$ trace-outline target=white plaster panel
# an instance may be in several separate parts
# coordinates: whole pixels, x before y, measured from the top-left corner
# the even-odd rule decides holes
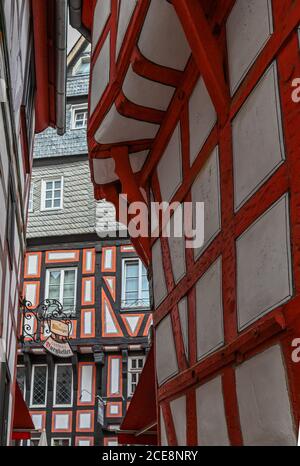
[[[203,167],[193,184],[191,190],[192,202],[204,202],[204,245],[200,248],[194,248],[194,256],[197,258],[211,242],[221,229],[220,185],[219,162],[218,148],[215,148],[205,165]],[[195,210],[194,208],[193,217],[193,224],[196,225],[195,214]]]
[[[86,271],[91,271],[92,269],[92,261],[93,255],[91,251],[86,251],[85,258],[85,267]]]
[[[85,311],[84,314],[84,332],[82,332],[86,335],[90,335],[92,332],[92,312],[90,311]]]
[[[110,334],[116,334],[118,333],[118,329],[117,329],[113,319],[109,308],[106,302],[104,302],[105,310],[105,323],[104,321],[105,329],[105,333]]]
[[[183,208],[181,204],[180,204],[175,211],[171,218],[166,227],[166,231],[169,232],[168,238],[170,253],[173,274],[174,280],[176,284],[182,279],[186,272],[185,253],[185,237],[183,231]]]
[[[223,315],[222,296],[222,284],[221,286],[222,273],[221,256],[207,271],[196,284],[196,317],[197,339],[197,356],[198,360],[222,346],[224,342]]]
[[[27,275],[36,275],[38,272],[38,261],[39,257],[38,254],[27,255]]]
[[[196,391],[197,431],[198,429],[198,445],[205,446],[227,446],[230,444],[228,434],[225,412],[222,387],[222,380],[220,375],[207,383],[199,387]]]
[[[168,446],[168,442],[166,432],[165,424],[163,415],[162,410],[160,407],[160,437],[161,443],[160,441],[161,446]]]
[[[174,8],[173,5],[164,0],[151,0],[145,21],[139,39],[138,46],[142,54],[148,59],[157,64],[180,70],[184,70],[191,52],[183,30]]]
[[[107,37],[97,58],[94,66],[92,70],[91,88],[90,105],[90,114],[92,115],[106,88],[109,82],[110,70],[110,34],[108,34]]]
[[[291,268],[289,226],[288,195],[286,195],[278,201],[239,237],[236,244],[237,254],[237,306],[239,329],[243,329],[254,321],[289,299],[293,292]]]
[[[95,183],[100,184],[104,184],[112,182],[118,179],[118,177],[115,172],[115,161],[111,158],[101,158],[97,159],[93,159],[92,164],[93,162],[93,170]]]
[[[155,305],[156,309],[163,300],[164,300],[167,295],[167,290],[165,276],[163,266],[162,257],[161,244],[159,238],[154,244],[152,248],[152,258],[153,280],[153,288]]]
[[[179,301],[178,305],[178,309],[181,327],[182,334],[184,345],[186,356],[188,360],[189,351],[189,347],[188,326],[188,306],[187,297],[185,297]]]
[[[126,33],[129,24],[138,0],[120,0],[119,5],[120,5],[119,10],[118,26],[116,44],[116,57],[118,58],[119,53]]]
[[[154,139],[159,128],[159,125],[130,118],[125,117],[119,114],[114,104],[106,115],[97,131],[95,132],[95,140],[101,144],[107,144],[138,140],[147,139]]]
[[[100,158],[98,159],[93,159],[93,165],[94,179],[97,184],[104,184],[116,181],[118,177],[115,172],[115,161],[111,158]],[[149,151],[140,151],[140,152],[129,154],[129,158],[132,170],[135,173],[139,172],[142,168],[147,158]]]
[[[92,301],[92,284],[91,280],[85,280],[84,283],[84,301],[87,303]]]
[[[207,139],[217,121],[217,115],[214,107],[202,77],[198,81],[189,100],[189,121],[190,143],[190,164],[192,165],[197,156]]]
[[[174,424],[177,440],[177,446],[187,446],[186,431],[186,396],[181,397],[176,399],[170,402],[170,407]]]
[[[145,150],[146,151],[142,151],[130,154],[129,157],[131,167],[134,173],[135,173],[139,172],[142,168],[147,158],[149,151]]]
[[[37,284],[35,283],[27,283],[25,287],[25,294],[26,300],[30,302],[30,304],[31,302],[33,307],[37,304],[36,299]]]
[[[76,260],[76,253],[74,252],[69,252],[65,251],[67,252],[49,252],[48,255],[48,260],[51,261],[59,261],[72,260],[72,259]]]
[[[69,428],[69,414],[55,414],[55,418],[54,427],[56,430],[64,430]]]
[[[119,374],[120,376],[120,359],[116,358],[112,358],[111,361],[111,369],[110,390],[111,394],[114,394],[119,393],[120,387]]]
[[[91,443],[89,439],[84,439],[86,440],[80,439],[78,441],[78,446],[90,446]]]
[[[115,404],[111,404],[110,407],[110,414],[118,414],[119,412],[119,405]]]
[[[131,66],[130,66],[125,77],[123,84],[123,92],[127,99],[134,103],[139,105],[164,111],[167,109],[174,93],[174,88],[140,76],[134,72]]]
[[[237,0],[227,20],[227,43],[231,93],[234,93],[250,68],[264,47],[273,32],[272,9],[271,0]]]
[[[91,428],[92,420],[91,413],[79,413],[79,428],[83,429],[87,429]]]
[[[134,334],[135,331],[138,324],[140,320],[140,317],[138,316],[125,316],[125,318],[127,322],[132,333]]]
[[[182,182],[182,166],[181,143],[181,138],[180,125],[178,124],[175,129],[169,142],[157,166],[157,171],[160,187],[163,202],[164,201],[169,202],[172,198],[181,184]]]
[[[104,261],[104,268],[107,269],[111,269],[112,267],[112,249],[105,249],[104,252],[105,256]]]
[[[82,365],[80,366],[81,370],[81,388],[80,386],[81,394],[81,400],[79,400],[83,403],[87,403],[92,401],[93,383],[93,366],[91,365]]]
[[[283,162],[285,158],[278,82],[276,62],[274,62],[250,95],[233,121],[232,125],[233,133],[234,186],[235,196],[235,209],[239,208]]]
[[[243,438],[245,446],[281,446],[292,445],[296,446],[296,437],[294,429],[286,377],[280,346],[276,345],[257,355],[236,368],[236,384],[240,418]]]
[[[42,414],[37,414],[31,413],[31,416],[35,429],[40,430],[41,430],[43,426],[42,424],[43,418]]]
[[[97,44],[105,26],[110,15],[110,12],[111,0],[98,0],[94,11],[93,30],[92,38],[93,48],[94,49]]]
[[[160,385],[164,383],[164,382],[178,373],[178,366],[175,346],[173,334],[171,321],[171,317],[168,315],[160,322],[156,329],[156,363],[158,383]]]

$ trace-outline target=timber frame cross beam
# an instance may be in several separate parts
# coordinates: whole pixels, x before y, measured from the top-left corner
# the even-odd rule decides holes
[[[203,9],[199,0],[191,0],[187,1],[177,0],[172,0],[172,2],[187,38],[196,64],[205,82],[206,86],[217,112],[221,125],[224,126],[227,120],[229,114],[230,102],[229,88],[225,79],[223,64],[222,55],[217,43],[206,18]]]

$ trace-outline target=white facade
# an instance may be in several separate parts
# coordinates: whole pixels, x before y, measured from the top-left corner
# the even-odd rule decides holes
[[[34,126],[34,82],[31,74],[33,62],[31,60],[32,37],[29,20],[30,14],[30,2],[26,1],[4,0],[0,7],[0,25],[1,29],[0,52],[0,148],[0,210],[1,214],[0,227],[0,375],[0,445],[8,443],[11,437],[16,355],[16,342],[19,325],[18,320],[18,307],[23,259],[25,248],[25,228],[29,190],[30,176],[26,171],[24,160],[20,111],[22,104],[26,105],[25,112],[30,132],[26,135],[32,138]]]

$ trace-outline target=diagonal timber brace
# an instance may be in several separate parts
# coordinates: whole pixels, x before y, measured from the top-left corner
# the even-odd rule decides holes
[[[178,0],[173,0],[172,2],[187,38],[192,51],[193,57],[204,80],[209,93],[218,115],[219,121],[223,127],[228,118],[230,102],[229,89],[225,79],[222,55],[215,38],[213,35],[199,0],[190,0],[186,1]]]

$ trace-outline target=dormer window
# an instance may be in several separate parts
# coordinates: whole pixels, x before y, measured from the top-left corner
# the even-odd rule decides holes
[[[90,55],[84,55],[86,56],[82,56],[75,65],[73,69],[73,75],[76,76],[81,75],[85,75],[89,73],[90,69]]]
[[[72,106],[71,111],[72,115],[71,116],[71,129],[83,129],[87,127],[88,112],[88,108],[86,104],[82,105],[76,105]]]

